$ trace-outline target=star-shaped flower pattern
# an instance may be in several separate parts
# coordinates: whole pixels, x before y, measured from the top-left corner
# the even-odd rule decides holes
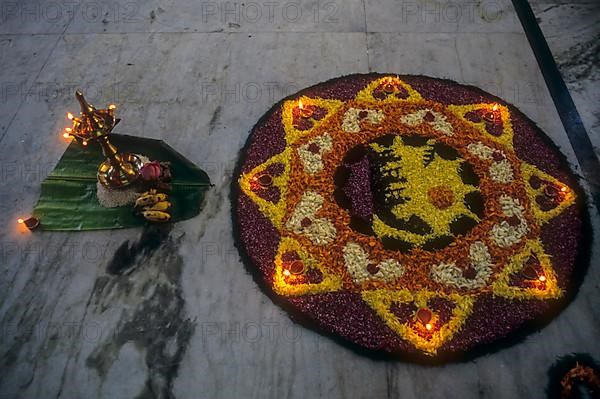
[[[519,158],[513,147],[513,129],[510,109],[503,104],[481,103],[465,105],[446,105],[424,99],[419,92],[397,77],[376,78],[349,101],[306,97],[284,101],[280,112],[285,133],[285,149],[241,176],[239,182],[242,190],[279,232],[281,238],[275,255],[272,288],[279,296],[296,297],[316,294],[350,292],[359,294],[393,332],[425,354],[433,355],[461,330],[481,295],[491,295],[516,300],[559,298],[563,293],[559,288],[551,257],[546,254],[540,235],[541,226],[559,215],[576,201],[574,191],[562,182]],[[366,150],[375,174],[382,178],[383,192],[400,194],[393,198],[388,210],[393,226],[386,222],[375,209],[367,232],[355,229],[352,212],[339,202],[339,169],[357,147]],[[472,221],[469,229],[459,230],[464,216]],[[404,243],[407,247],[388,245],[388,237]],[[391,135],[389,148],[377,142]],[[386,147],[388,151],[384,162],[377,163]],[[464,180],[467,167],[474,181]],[[473,206],[474,197],[481,201],[478,207]]]

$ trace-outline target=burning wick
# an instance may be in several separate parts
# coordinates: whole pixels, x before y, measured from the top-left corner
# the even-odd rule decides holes
[[[108,107],[109,110],[113,110],[117,108],[115,104],[110,104]]]
[[[560,191],[564,193],[568,192],[567,191],[567,187],[566,186],[562,186],[564,187],[561,187]]]
[[[492,108],[493,111],[497,111],[498,110],[498,106],[496,103]]]
[[[67,117],[69,120],[73,120],[74,117],[72,113],[68,112],[70,113],[67,113]]]
[[[544,282],[546,281],[546,277],[544,275],[540,275],[538,278],[538,279],[540,282]]]
[[[429,332],[432,328],[432,325],[430,323],[427,323],[426,322],[425,327]]]
[[[17,219],[18,224],[22,224],[24,223],[24,219],[20,218]]]
[[[88,143],[85,139],[82,143],[83,146],[87,146],[88,144]]]
[[[286,270],[283,270],[283,274],[286,276],[290,276],[291,273],[290,272],[288,269],[284,269]]]

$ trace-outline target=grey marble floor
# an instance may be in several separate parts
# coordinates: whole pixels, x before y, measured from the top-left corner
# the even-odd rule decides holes
[[[597,0],[572,2],[552,1],[533,2],[532,7],[565,81],[570,91],[594,147],[596,154],[600,156],[600,8],[600,4]]]
[[[210,1],[91,1],[78,2],[3,2],[0,26],[1,95],[0,110],[1,221],[0,314],[0,398],[282,398],[326,397],[337,398],[543,398],[547,367],[560,355],[579,350],[600,357],[600,347],[595,343],[600,332],[598,290],[600,273],[593,264],[575,301],[547,327],[508,349],[464,363],[433,367],[370,360],[296,325],[263,295],[243,268],[233,244],[228,195],[234,161],[253,124],[275,102],[298,89],[343,74],[373,71],[424,74],[475,84],[517,105],[547,132],[578,169],[577,163],[525,36],[509,1],[437,2],[338,0],[276,2],[272,4]],[[148,239],[135,229],[106,232],[24,234],[14,226],[16,218],[30,212],[39,194],[40,181],[50,172],[67,145],[59,134],[67,111],[77,109],[72,97],[73,87],[82,87],[93,103],[117,102],[122,119],[118,132],[163,139],[209,173],[214,184],[201,216],[174,226],[158,248],[139,248]],[[597,55],[593,18],[594,2],[557,3],[555,7],[536,2],[534,6],[590,132],[597,135],[597,74],[593,57]],[[128,273],[116,277],[107,271],[124,252],[133,255]],[[599,215],[592,209],[594,227],[600,227]],[[595,240],[594,255],[599,256],[599,239]],[[554,11],[570,7],[578,13]]]

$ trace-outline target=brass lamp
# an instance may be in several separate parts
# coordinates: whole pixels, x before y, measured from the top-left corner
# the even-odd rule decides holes
[[[97,109],[86,101],[81,91],[77,90],[75,95],[81,107],[80,117],[75,117],[69,113],[68,117],[73,123],[73,128],[66,128],[66,134],[73,136],[84,146],[93,141],[97,141],[101,147],[106,160],[99,165],[97,173],[98,181],[104,186],[112,189],[125,187],[136,181],[139,176],[139,171],[143,164],[140,158],[134,154],[128,153],[118,153],[117,149],[109,140],[109,134],[120,120],[115,118],[115,105],[109,105],[107,109]]]

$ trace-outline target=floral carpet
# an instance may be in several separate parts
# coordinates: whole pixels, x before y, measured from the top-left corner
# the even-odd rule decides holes
[[[584,272],[588,253],[588,217],[582,192],[564,157],[546,136],[515,107],[476,88],[429,77],[370,74],[346,76],[313,86],[276,104],[254,127],[240,158],[233,186],[233,215],[239,249],[263,288],[298,321],[350,343],[352,347],[414,359],[445,360],[506,344],[549,321],[571,299]]]

